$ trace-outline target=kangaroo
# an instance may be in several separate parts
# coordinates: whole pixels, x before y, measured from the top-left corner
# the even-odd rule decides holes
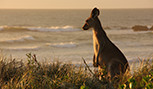
[[[86,21],[82,28],[83,30],[87,30],[91,28],[93,28],[93,45],[94,49],[93,64],[94,67],[99,67],[101,70],[102,66],[106,66],[106,71],[108,72],[108,76],[112,78],[117,75],[123,74],[125,73],[128,68],[129,70],[129,65],[127,60],[123,53],[118,49],[118,47],[113,44],[110,40],[106,34],[106,32],[104,30],[98,17],[100,13],[99,9],[95,8],[91,11],[90,17],[86,20]]]

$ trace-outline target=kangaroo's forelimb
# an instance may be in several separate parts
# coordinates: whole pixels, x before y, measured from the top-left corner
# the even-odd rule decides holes
[[[104,43],[101,45],[99,45],[98,49],[98,53],[96,59],[97,65],[99,65],[99,61],[98,63],[99,59],[100,53],[102,53],[102,51],[104,48],[105,44]]]

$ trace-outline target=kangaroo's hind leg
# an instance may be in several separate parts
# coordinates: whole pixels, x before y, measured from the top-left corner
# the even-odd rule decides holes
[[[122,74],[124,73],[122,72],[123,66],[122,65],[118,63],[115,63],[111,65],[110,73],[111,77],[110,79],[116,81],[117,82],[118,81],[119,82],[121,76],[124,76]]]
[[[98,67],[98,64],[96,58],[95,60],[95,55],[94,53],[93,60],[93,65],[94,67]]]

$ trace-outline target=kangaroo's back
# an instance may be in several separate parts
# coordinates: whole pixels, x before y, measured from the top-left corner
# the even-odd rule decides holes
[[[116,68],[121,66],[120,71],[121,69],[122,73],[125,73],[126,70],[129,66],[128,62],[125,56],[124,55],[117,46],[108,39],[108,42],[106,42],[106,45],[105,45],[103,50],[100,54],[99,62],[101,63],[99,63],[100,65],[104,63],[103,62],[104,60],[105,64],[110,64],[114,67]]]

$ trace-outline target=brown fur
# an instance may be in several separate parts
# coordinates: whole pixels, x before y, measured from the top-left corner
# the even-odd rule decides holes
[[[111,78],[122,73],[123,75],[126,71],[126,69],[129,69],[129,65],[127,60],[123,54],[110,40],[103,29],[101,25],[101,23],[98,17],[98,16],[100,13],[100,11],[96,8],[94,8],[91,13],[90,17],[86,20],[86,22],[83,27],[83,30],[88,30],[89,28],[93,28],[93,40],[94,52],[93,63],[94,67],[98,67],[99,65],[99,67],[106,66],[106,70],[108,71],[108,75],[112,77]]]

